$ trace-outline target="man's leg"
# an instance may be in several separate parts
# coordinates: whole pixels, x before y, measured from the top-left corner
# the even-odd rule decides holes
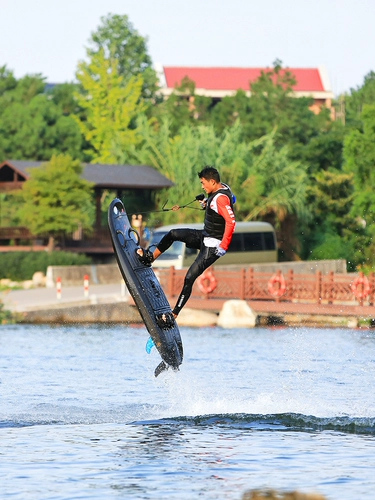
[[[176,305],[173,310],[174,317],[176,317],[189,299],[191,295],[193,285],[196,279],[210,266],[219,258],[216,254],[216,248],[205,247],[203,243],[201,249],[196,259],[190,267],[185,277],[183,288],[181,292],[177,301]]]
[[[179,241],[183,242],[190,248],[194,248],[198,249],[201,247],[202,235],[202,230],[188,229],[181,228],[179,229],[174,229],[168,232],[161,240],[158,244],[153,252],[148,249],[138,249],[136,253],[140,256],[140,260],[146,265],[149,265],[171,246],[175,241]]]

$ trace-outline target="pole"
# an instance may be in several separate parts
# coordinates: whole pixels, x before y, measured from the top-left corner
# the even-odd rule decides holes
[[[86,274],[84,277],[84,297],[88,297],[89,295],[89,276]]]
[[[57,300],[61,300],[62,292],[62,282],[61,277],[57,277],[56,284]]]

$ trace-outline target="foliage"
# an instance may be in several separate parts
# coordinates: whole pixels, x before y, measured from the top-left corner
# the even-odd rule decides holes
[[[293,148],[297,145],[305,145],[323,129],[329,122],[328,110],[316,115],[308,107],[313,103],[311,98],[293,98],[293,87],[296,83],[294,75],[287,69],[282,68],[280,61],[276,60],[273,68],[262,72],[260,77],[250,85],[251,93],[248,97],[243,90],[238,91],[234,97],[226,97],[212,109],[211,118],[216,130],[221,131],[226,127],[232,125],[239,118],[244,128],[245,137],[249,140],[257,139],[275,130],[277,131],[275,138],[277,145],[291,144]],[[296,155],[295,159],[299,159]]]
[[[0,95],[1,97],[4,93],[13,89],[17,86],[17,81],[13,74],[14,73],[10,70],[4,65],[4,66],[0,67]]]
[[[345,137],[344,148],[345,170],[353,172],[356,185],[360,188],[364,188],[369,184],[373,185],[375,178],[375,172],[374,168],[375,160],[375,149],[374,145],[375,133],[375,102],[374,104],[365,106],[361,115],[361,125],[360,129],[355,128]]]
[[[331,228],[338,236],[343,236],[344,230],[350,226],[351,222],[350,210],[353,203],[353,176],[339,172],[327,171],[323,171],[316,175],[315,183],[310,186],[308,190],[308,201],[315,215],[315,222],[319,219],[319,223]]]
[[[177,86],[169,97],[161,103],[151,109],[151,115],[159,121],[163,120],[166,115],[168,117],[170,132],[172,136],[177,134],[182,127],[187,125],[196,126],[210,122],[210,113],[209,109],[212,104],[211,98],[197,95],[195,93],[195,83],[186,77],[182,80],[181,85]]]
[[[348,262],[349,269],[353,271],[361,261],[358,251],[361,241],[363,244],[363,229],[357,220],[353,218],[351,213],[354,199],[353,175],[331,170],[333,171],[322,171],[317,174],[314,182],[307,188],[307,202],[314,216],[312,220],[306,225],[301,227],[302,258],[311,259],[320,259],[345,258]]]
[[[345,105],[346,123],[349,128],[357,128],[361,127],[361,115],[366,105],[371,105],[375,104],[375,71],[370,71],[364,78],[363,86],[351,90],[350,95],[344,96],[345,100]]]
[[[280,242],[297,248],[303,258],[314,256],[346,255],[352,266],[375,267],[375,176],[375,72],[371,71],[365,76],[363,84],[345,96],[346,124],[331,121],[328,110],[316,115],[309,109],[312,99],[293,97],[294,75],[278,61],[249,86],[250,94],[242,90],[216,103],[209,98],[197,95],[194,82],[185,79],[166,101],[160,102],[155,94],[156,78],[147,49],[147,40],[137,32],[126,16],[108,14],[91,37],[88,62],[79,64],[78,75],[79,83],[66,83],[49,87],[40,74],[28,75],[18,80],[6,66],[0,67],[0,161],[7,158],[55,161],[62,153],[71,159],[109,163],[135,163],[152,165],[176,184],[171,190],[156,193],[157,206],[189,203],[194,199],[200,187],[197,172],[207,164],[217,165],[224,181],[230,184],[237,197],[236,210],[238,219],[265,218],[279,227]],[[76,228],[78,224],[92,225],[94,206],[86,188],[67,179],[78,179],[76,170],[56,165],[56,172],[45,173],[40,196],[34,192],[21,198],[25,206],[20,210],[9,193],[0,194],[1,225],[17,225],[25,213],[30,226],[41,232],[52,231],[51,238]],[[200,210],[155,213],[149,220],[153,223],[203,220]],[[64,189],[67,193],[68,210],[62,194]],[[72,197],[85,203],[74,205]],[[144,116],[145,112],[154,118],[150,121]],[[188,206],[199,209],[198,202]],[[296,235],[300,242],[292,242]],[[55,175],[62,168],[63,173]]]
[[[239,119],[243,125],[252,119],[251,114],[251,109],[249,96],[247,96],[244,90],[241,89],[236,92],[234,96],[226,96],[212,108],[210,119],[217,132],[222,133],[226,127],[231,126]]]
[[[47,160],[54,154],[61,153],[66,153],[78,158],[80,157],[82,140],[78,127],[70,115],[65,115],[60,104],[55,102],[44,92],[45,86],[44,78],[39,75],[30,75],[16,81],[10,72],[3,69],[0,73],[0,161],[7,158],[18,159]]]
[[[345,133],[345,127],[339,122],[331,122],[310,139],[308,143],[304,145],[294,145],[291,149],[293,158],[298,159],[307,165],[309,177],[310,175],[313,181],[316,174],[322,170],[327,170],[331,169],[339,171],[342,167],[343,157],[343,144]]]
[[[12,312],[8,310],[4,309],[4,305],[0,299],[0,324],[5,324],[12,323],[14,322]]]
[[[124,79],[118,72],[118,64],[114,58],[106,59],[103,49],[93,55],[90,64],[80,63],[77,78],[81,83],[84,91],[83,95],[77,92],[76,97],[79,105],[85,110],[86,119],[75,116],[83,135],[93,148],[92,157],[92,162],[108,164],[118,163],[117,150],[125,152],[138,143],[138,131],[132,127],[132,122],[138,114],[144,110],[141,98],[142,76],[132,76],[124,86]]]
[[[109,14],[101,19],[101,24],[96,31],[91,36],[90,43],[92,47],[87,50],[88,54],[91,58],[103,50],[107,59],[115,59],[118,64],[118,74],[123,77],[124,86],[129,81],[131,77],[142,77],[142,96],[146,99],[150,99],[154,97],[157,86],[157,77],[152,65],[152,61],[147,51],[147,39],[141,36],[130,21],[127,15],[117,15]]]
[[[255,160],[253,168],[253,175],[263,178],[263,190],[261,194],[261,198],[244,219],[249,220],[272,214],[274,215],[276,222],[282,222],[288,214],[298,214],[302,220],[308,218],[308,213],[305,202],[306,194],[306,186],[307,178],[305,168],[301,163],[290,159],[288,147],[277,148],[274,139],[274,134],[269,134],[260,140],[252,142],[252,148],[253,154],[261,145],[261,150],[258,154],[254,154]],[[241,191],[246,187],[249,177],[247,177],[241,185]]]
[[[361,125],[360,129],[352,129],[350,133],[346,136],[344,143],[344,170],[351,173],[354,177],[355,195],[351,215],[354,220],[358,220],[365,228],[366,239],[361,239],[358,243],[357,248],[361,255],[362,264],[374,268],[375,266],[375,199],[374,194],[375,172],[375,104],[364,106],[361,116]]]
[[[37,168],[30,169],[30,177],[24,184],[20,196],[23,202],[20,208],[20,215],[24,223],[29,227],[31,232],[36,235],[48,234],[50,238],[50,245],[54,244],[52,239],[66,232],[71,232],[80,227],[87,229],[91,228],[93,220],[92,184],[81,177],[83,168],[79,160],[72,160],[71,156],[60,155],[51,157],[50,162],[43,164]]]
[[[18,204],[14,202],[14,195],[10,192],[6,192],[4,193],[0,193],[0,227],[11,227],[19,225],[20,219],[18,212]]]
[[[345,171],[353,173],[354,181],[357,193],[353,214],[364,219],[367,225],[371,224],[375,224],[375,199],[373,189],[375,179],[375,104],[365,106],[361,116],[362,122],[362,130],[354,129],[349,133],[345,139],[344,146],[344,156],[345,162],[344,167]]]
[[[22,281],[32,279],[35,272],[43,272],[45,275],[48,266],[62,266],[79,265],[92,264],[91,259],[85,255],[68,252],[58,251],[48,252],[42,251],[32,252],[14,252],[0,253],[0,279],[7,278],[16,281]]]
[[[168,193],[169,205],[183,205],[194,199],[199,188],[199,180],[196,174],[206,165],[216,165],[220,172],[222,179],[230,185],[237,198],[236,209],[238,220],[256,219],[267,214],[272,213],[277,221],[281,221],[289,213],[297,213],[301,216],[306,216],[304,197],[304,186],[305,174],[302,166],[288,160],[288,152],[286,148],[280,150],[275,147],[273,134],[247,144],[243,139],[243,128],[238,120],[234,126],[224,130],[223,134],[217,135],[212,126],[191,127],[187,126],[181,128],[179,135],[173,137],[167,120],[153,126],[144,118],[139,122],[139,129],[143,139],[142,147],[134,152],[135,160],[140,163],[145,163],[153,166],[176,184]],[[202,220],[202,214],[198,211],[186,211],[169,212],[153,216],[163,223]],[[162,196],[158,202],[162,204]]]
[[[352,264],[352,255],[354,254],[355,250],[351,243],[342,239],[338,234],[328,234],[320,235],[320,236],[315,247],[311,251],[308,260],[329,260],[344,259],[348,261],[350,271],[355,271],[356,266]]]
[[[54,85],[46,91],[48,98],[61,108],[62,112],[65,116],[76,114],[80,114],[83,110],[79,106],[77,101],[75,95],[80,89],[80,85],[76,83],[64,83]]]

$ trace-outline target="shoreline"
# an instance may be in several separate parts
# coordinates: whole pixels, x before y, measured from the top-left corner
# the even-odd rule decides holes
[[[57,299],[56,294],[53,290],[39,288],[1,292],[0,299],[3,303],[4,309],[12,313],[16,323],[39,324],[133,324],[138,325],[144,322],[128,294],[124,294],[117,285],[113,286],[99,286],[87,297],[83,297],[82,287],[66,287],[62,299]],[[253,323],[238,324],[238,312],[226,314],[226,327],[233,328],[241,327],[266,326],[321,327],[335,327],[354,328],[363,327],[370,328],[375,325],[375,307],[352,305],[340,305],[296,303],[269,301],[250,301],[202,300],[191,298],[177,319],[179,326],[195,327],[216,326],[225,303],[235,302],[251,310],[256,319]]]

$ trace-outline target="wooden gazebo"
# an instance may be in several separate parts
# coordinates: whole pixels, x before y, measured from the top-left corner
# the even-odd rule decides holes
[[[105,190],[113,191],[116,197],[129,200],[127,207],[135,212],[147,210],[154,208],[153,196],[155,191],[173,186],[172,182],[153,168],[145,165],[123,165],[85,164],[82,177],[87,180],[91,181],[94,185],[96,212],[94,231],[89,238],[83,238],[78,235],[69,239],[68,234],[64,241],[64,248],[86,253],[112,253],[107,226],[102,217],[101,203],[102,195]],[[30,177],[30,170],[38,167],[46,162],[34,161],[6,160],[0,164],[0,193],[12,191],[22,188],[22,184]],[[34,239],[27,228],[15,227],[2,227],[0,213],[0,246],[0,251],[10,251],[9,243],[12,239],[17,243],[21,241]]]

